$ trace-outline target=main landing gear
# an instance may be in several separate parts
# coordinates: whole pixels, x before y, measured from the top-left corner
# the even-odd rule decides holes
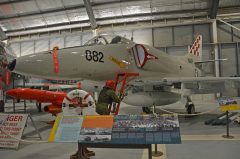
[[[36,101],[36,106],[38,110],[38,112],[42,112],[42,104],[37,102]]]
[[[152,111],[150,107],[142,107],[142,109],[143,113],[150,114],[152,114]]]
[[[192,101],[188,95],[187,100],[185,107],[188,114],[195,114],[195,106],[193,102]]]

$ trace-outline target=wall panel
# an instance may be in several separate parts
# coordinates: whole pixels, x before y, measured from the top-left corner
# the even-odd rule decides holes
[[[21,56],[28,55],[29,54],[33,54],[34,52],[34,42],[33,41],[30,41],[26,42],[22,42],[21,45]]]
[[[81,35],[81,45],[84,45],[86,42],[92,38],[93,38],[93,34],[91,33],[85,33]]]
[[[66,36],[65,39],[65,47],[67,47],[80,46],[81,44],[81,38],[78,34],[78,36]]]
[[[193,39],[192,37],[193,29],[192,31],[192,27],[191,25],[189,26],[180,26],[174,27],[174,44],[177,45],[183,45],[192,44]]]
[[[173,45],[172,29],[171,27],[166,27],[162,28],[154,28],[153,30],[154,42],[154,46],[156,47],[169,46]]]
[[[221,23],[220,24],[219,22],[217,31],[218,41],[221,42],[231,42],[232,40],[231,29],[228,25]]]
[[[152,29],[142,29],[140,30],[134,30],[133,33],[133,38],[134,42],[142,44],[146,44],[151,46],[153,45],[152,36]]]
[[[213,49],[211,45],[203,45],[202,54],[202,60],[205,61],[210,59],[214,59],[214,54]],[[214,72],[214,67],[215,67],[214,63],[210,62],[212,63],[208,63],[202,64],[202,68],[206,74],[206,75],[210,75],[212,74],[213,76]]]
[[[221,76],[233,76],[237,74],[236,63],[236,44],[221,44],[220,55],[221,58],[225,58],[229,60],[225,61],[221,61],[220,63],[221,71]]]
[[[41,52],[44,51],[48,51],[49,49],[49,39],[45,39],[47,40],[36,40],[35,43],[35,53]]]
[[[233,29],[233,41],[236,42],[240,42],[240,31],[235,29]],[[240,28],[240,22],[236,22],[238,23],[233,23],[233,24],[235,27]]]
[[[50,50],[54,49],[52,48],[56,46],[57,46],[60,48],[58,49],[63,48],[64,48],[64,38],[63,37],[60,37],[56,38],[51,38],[50,41]]]
[[[12,43],[10,46],[10,47],[12,50],[14,54],[16,54],[17,57],[20,57],[21,56],[20,43]]]
[[[211,41],[210,29],[210,25],[208,24],[202,24],[198,25],[194,25],[194,41],[198,34],[202,35],[203,39],[203,43],[210,43]]]

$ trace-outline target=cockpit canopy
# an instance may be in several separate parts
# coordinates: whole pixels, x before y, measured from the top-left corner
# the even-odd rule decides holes
[[[96,36],[91,39],[84,44],[84,46],[102,45],[113,44],[132,44],[133,42],[123,37],[116,35],[98,35],[100,36]]]

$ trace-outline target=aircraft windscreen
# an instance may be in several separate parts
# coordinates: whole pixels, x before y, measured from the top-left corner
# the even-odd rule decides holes
[[[115,44],[129,44],[130,42],[131,41],[127,39],[120,36],[112,35],[100,35],[98,36],[97,36],[91,39],[84,44],[84,46],[100,45]]]

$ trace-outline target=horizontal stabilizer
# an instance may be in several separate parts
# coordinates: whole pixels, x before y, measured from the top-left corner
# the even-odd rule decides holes
[[[211,60],[203,61],[195,62],[195,64],[207,63],[219,61],[225,61],[229,59],[217,59],[215,60]]]

